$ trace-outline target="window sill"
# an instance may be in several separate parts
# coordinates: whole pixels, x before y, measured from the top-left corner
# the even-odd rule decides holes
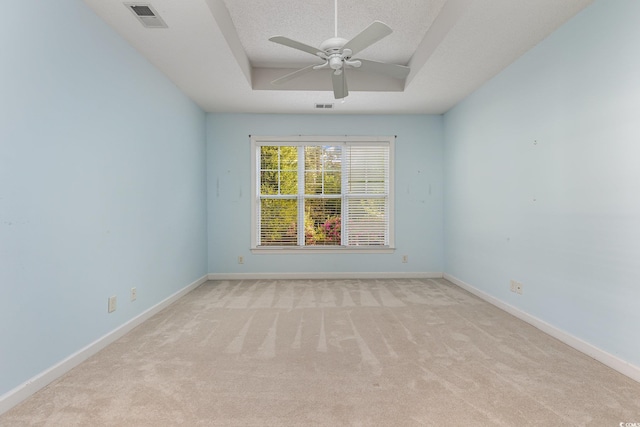
[[[251,254],[336,254],[377,254],[394,253],[396,248],[386,246],[374,247],[348,247],[344,246],[334,247],[274,247],[255,247],[251,249]]]

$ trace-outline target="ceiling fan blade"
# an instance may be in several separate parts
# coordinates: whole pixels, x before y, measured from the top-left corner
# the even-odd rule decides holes
[[[379,21],[375,21],[343,46],[343,50],[348,49],[352,50],[352,55],[354,55],[390,34],[392,33],[392,29],[385,24]]]
[[[361,66],[355,69],[362,71],[386,75],[395,78],[399,79],[403,79],[407,77],[410,71],[410,68],[405,66],[374,61],[361,59],[359,58],[356,60],[361,62]]]
[[[340,99],[344,98],[348,95],[348,91],[346,79],[345,70],[341,70],[343,71],[337,75],[334,71],[332,74],[332,79],[334,94],[335,99]]]
[[[314,64],[298,70],[281,77],[271,82],[272,85],[279,85],[287,82],[291,80],[307,73],[313,71],[313,67],[317,66]]]
[[[318,53],[323,53],[322,50],[306,44],[293,40],[283,36],[274,36],[269,39],[270,41],[286,46],[309,53],[315,56],[318,56]]]

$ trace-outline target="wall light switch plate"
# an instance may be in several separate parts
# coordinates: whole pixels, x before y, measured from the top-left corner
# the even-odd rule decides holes
[[[108,313],[111,313],[115,311],[117,307],[117,297],[115,296],[110,296],[108,300]]]

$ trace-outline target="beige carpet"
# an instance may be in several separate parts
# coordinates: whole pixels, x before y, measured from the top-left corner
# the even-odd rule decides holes
[[[640,422],[640,385],[443,280],[398,280],[286,281],[264,280],[209,282],[205,284],[0,418],[1,426],[39,425],[56,426],[165,426],[169,425],[272,426],[342,425],[367,426],[492,426],[618,426],[622,422]]]

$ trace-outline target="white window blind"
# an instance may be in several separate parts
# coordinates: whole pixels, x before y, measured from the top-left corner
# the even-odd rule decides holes
[[[252,248],[322,248],[326,250],[356,248],[388,248],[392,246],[392,214],[393,210],[392,179],[393,139],[388,137],[300,137],[294,138],[252,137],[253,185]]]
[[[389,245],[389,226],[389,147],[384,145],[364,145],[347,145],[345,152],[345,172],[347,185],[345,194],[346,202],[346,226],[347,246]]]

